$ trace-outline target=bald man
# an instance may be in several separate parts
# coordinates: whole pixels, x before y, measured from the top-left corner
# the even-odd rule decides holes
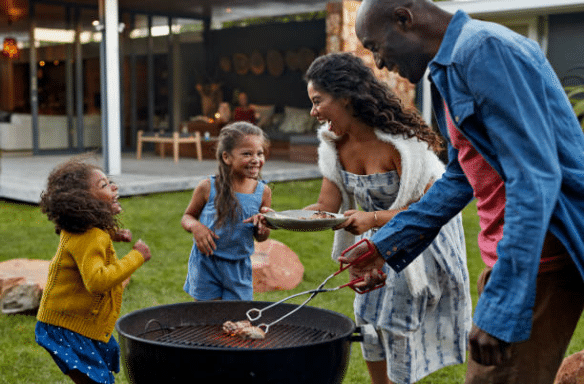
[[[357,15],[356,33],[363,45],[372,52],[378,67],[397,72],[414,83],[420,82],[428,68],[432,87],[433,108],[441,132],[448,142],[448,169],[420,201],[398,215],[371,238],[378,251],[366,261],[351,270],[352,275],[369,277],[371,269],[382,260],[398,271],[402,270],[433,240],[439,229],[476,197],[480,228],[478,243],[485,268],[478,280],[480,297],[476,306],[469,340],[470,354],[466,378],[466,383],[552,383],[584,307],[584,196],[584,134],[556,74],[536,43],[500,25],[472,19],[461,10],[451,15],[427,0],[363,0]],[[346,256],[345,261],[357,257],[362,249],[358,247]]]

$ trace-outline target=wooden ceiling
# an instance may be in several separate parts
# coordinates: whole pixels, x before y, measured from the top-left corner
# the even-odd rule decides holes
[[[120,15],[132,13],[138,14],[187,19],[201,19],[210,17],[212,22],[244,19],[254,17],[278,16],[324,10],[328,2],[333,2],[341,0],[280,0],[276,1],[262,0],[118,0]],[[81,21],[84,29],[90,29],[92,21],[97,19],[98,0],[35,0],[35,13],[38,27],[67,29],[67,18],[66,14],[68,6],[81,7]],[[29,0],[0,0],[0,37],[13,36],[20,40],[27,41],[29,28]]]
[[[122,12],[129,12],[175,17],[196,18],[226,12],[234,12],[246,8],[256,12],[261,16],[265,12],[273,13],[275,8],[281,8],[281,14],[286,14],[287,7],[296,11],[305,8],[309,11],[313,10],[315,6],[319,8],[323,8],[324,1],[299,0],[273,1],[261,0],[169,0],[165,1],[157,0],[118,0],[119,7]],[[29,0],[0,0],[0,23],[14,23],[19,20],[28,18],[29,8]],[[48,0],[46,4],[59,5],[72,5],[96,9],[98,5],[98,0]],[[55,6],[43,6],[42,0],[36,3],[37,13],[51,17],[49,9]]]

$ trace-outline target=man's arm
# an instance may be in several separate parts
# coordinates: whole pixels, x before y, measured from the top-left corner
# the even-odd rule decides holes
[[[399,213],[376,233],[371,239],[380,253],[394,270],[401,271],[431,243],[444,225],[463,209],[473,199],[473,191],[457,160],[458,151],[449,145],[449,162],[443,175],[433,185],[419,201],[410,205],[407,210]]]

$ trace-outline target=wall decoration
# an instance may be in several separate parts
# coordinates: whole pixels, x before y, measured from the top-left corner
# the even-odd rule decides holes
[[[305,47],[301,47],[298,52],[299,64],[299,70],[303,73],[305,73],[315,58],[315,54],[313,50],[309,48]]]
[[[221,57],[219,63],[220,69],[224,72],[230,72],[231,70],[231,61],[230,57],[226,56],[222,56],[224,57]]]
[[[246,55],[242,53],[235,53],[233,56],[233,61],[234,71],[239,75],[245,75],[249,72],[250,66],[249,57]]]
[[[257,50],[254,50],[251,55],[250,58],[251,71],[256,75],[259,75],[265,72],[265,62],[264,58],[261,53]]]
[[[279,51],[275,50],[269,50],[267,53],[267,69],[270,75],[275,77],[279,77],[283,73],[284,69],[284,59],[282,55]]]
[[[299,69],[299,57],[297,52],[293,50],[287,50],[285,54],[285,61],[287,66],[289,70],[294,71],[300,70]]]

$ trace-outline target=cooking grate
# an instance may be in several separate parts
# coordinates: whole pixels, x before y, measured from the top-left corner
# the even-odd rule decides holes
[[[161,328],[145,332],[139,336],[149,340],[168,344],[185,346],[200,347],[234,348],[257,349],[302,346],[318,342],[330,340],[336,337],[336,334],[326,331],[294,325],[283,325],[277,324],[272,326],[264,339],[244,340],[237,336],[232,336],[224,333],[221,325],[189,325],[166,328]]]

